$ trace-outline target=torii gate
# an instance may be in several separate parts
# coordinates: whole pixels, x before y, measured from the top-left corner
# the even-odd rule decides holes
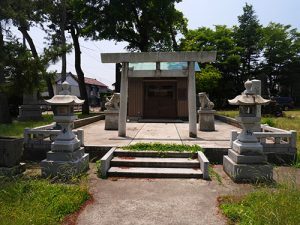
[[[188,77],[188,100],[189,122],[189,137],[196,138],[197,136],[197,125],[196,102],[195,70],[195,62],[199,62],[203,63],[208,62],[212,62],[216,60],[216,51],[202,52],[151,52],[129,53],[101,53],[101,59],[102,63],[122,63],[121,85],[120,92],[120,106],[119,119],[118,136],[122,137],[126,136],[127,103],[128,95],[128,77]],[[187,62],[189,67],[185,70],[160,70],[160,62]],[[156,63],[156,70],[129,70],[129,63],[144,63],[147,62],[151,62]]]

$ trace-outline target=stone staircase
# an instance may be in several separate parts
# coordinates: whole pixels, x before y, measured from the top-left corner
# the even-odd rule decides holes
[[[171,152],[161,153],[154,151],[128,151],[112,148],[101,160],[101,174],[103,178],[110,177],[129,177],[152,178],[199,178],[208,179],[208,165],[209,163],[205,156],[202,152],[194,153],[185,153]]]

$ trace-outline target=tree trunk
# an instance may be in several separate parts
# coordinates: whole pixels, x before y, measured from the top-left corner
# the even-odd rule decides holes
[[[84,73],[81,67],[81,52],[79,42],[79,32],[77,28],[76,30],[76,25],[73,25],[73,23],[70,27],[72,39],[73,41],[75,53],[75,67],[78,78],[78,81],[80,93],[81,98],[85,101],[82,107],[82,114],[89,114],[89,101],[86,89],[84,78]]]
[[[9,112],[9,108],[6,95],[3,92],[2,94],[0,89],[0,123],[10,123],[12,122],[11,117]],[[3,52],[1,52],[4,48],[4,36],[3,38],[1,23],[0,24],[0,58],[1,57]],[[0,85],[3,80],[4,83],[4,72],[2,67],[0,67]]]
[[[23,26],[19,27],[18,26],[18,30],[22,33],[23,36],[26,40],[29,45],[30,48],[33,56],[36,60],[39,60],[39,57],[34,43],[32,39],[27,31],[26,27],[21,27]],[[50,98],[54,96],[54,92],[51,80],[48,76],[46,79],[45,78],[47,84],[48,92]]]
[[[66,23],[66,4],[65,0],[61,0],[62,11],[60,24],[61,40],[61,44],[64,49],[66,45],[65,29]],[[62,55],[62,63],[61,78],[61,82],[64,82],[66,79],[66,51],[64,51]]]

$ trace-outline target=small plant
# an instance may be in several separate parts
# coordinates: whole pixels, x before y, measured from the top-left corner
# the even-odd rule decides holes
[[[219,185],[223,184],[222,179],[223,178],[219,175],[221,174],[219,174],[214,170],[212,166],[209,166],[209,175],[211,178],[215,178],[217,180],[218,184],[221,184]]]
[[[98,177],[102,177],[101,170],[101,160],[98,160],[94,163],[96,164],[97,174]]]
[[[275,123],[273,119],[268,117],[264,118],[262,118],[261,123],[263,124],[267,124],[272,127],[276,126],[275,125]]]

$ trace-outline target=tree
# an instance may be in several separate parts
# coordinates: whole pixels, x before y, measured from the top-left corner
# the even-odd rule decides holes
[[[65,33],[66,30],[70,32],[73,43],[75,55],[75,69],[78,77],[78,81],[80,93],[81,98],[85,100],[85,101],[82,107],[82,114],[89,114],[89,102],[84,79],[84,73],[81,66],[81,53],[79,41],[79,37],[83,36],[81,31],[83,25],[82,21],[81,12],[85,5],[85,1],[81,0],[65,0],[60,3],[53,2],[50,8],[47,13],[47,18],[49,23],[47,32],[51,39],[52,45],[57,45],[61,46],[65,50],[62,54],[62,60],[66,52],[70,50],[71,46],[64,43],[66,41],[64,35],[61,33]],[[65,68],[63,63],[62,70],[62,82],[64,78],[63,75]],[[61,13],[60,10],[64,11],[65,9],[66,14]],[[63,8],[61,7],[64,3]],[[61,30],[64,29],[64,32]]]
[[[213,90],[213,95],[218,101],[214,103],[218,107],[227,105],[227,99],[224,98],[224,96],[229,97],[227,98],[234,97],[239,91],[237,85],[239,82],[239,78],[240,58],[237,54],[240,50],[236,45],[235,41],[233,37],[233,31],[225,26],[217,25],[214,30],[206,27],[201,27],[195,30],[189,30],[181,41],[180,46],[180,50],[187,51],[210,51],[214,50],[217,51],[217,58],[213,65],[222,75],[219,82],[223,84],[217,88]],[[205,64],[201,66],[205,68]]]
[[[280,94],[280,92],[289,87],[293,87],[298,77],[294,72],[299,71],[300,49],[300,33],[296,29],[292,29],[290,25],[284,25],[277,23],[271,23],[263,29],[263,37],[262,41],[263,45],[263,60],[261,63],[261,69],[264,74],[268,77],[269,88],[271,95],[275,95]],[[284,93],[284,95],[289,95],[292,93]]]
[[[140,51],[145,52],[150,51],[165,50],[167,51],[178,48],[176,40],[177,34],[186,32],[187,20],[184,18],[182,13],[175,9],[175,3],[182,0],[166,0],[162,1],[158,0],[141,1],[137,0],[124,0],[98,1],[93,6],[94,0],[90,0],[87,4],[86,10],[88,11],[86,20],[88,25],[86,31],[95,39],[105,39],[114,40],[118,42],[125,41],[129,43],[127,49],[131,51]]]
[[[246,4],[243,8],[243,14],[238,17],[239,25],[234,27],[234,35],[236,43],[240,48],[239,54],[241,58],[241,73],[240,71],[241,81],[240,86],[243,87],[243,82],[248,79],[253,77],[256,73],[255,69],[256,69],[260,55],[261,49],[260,45],[260,41],[262,37],[261,26],[253,8],[254,6]]]

